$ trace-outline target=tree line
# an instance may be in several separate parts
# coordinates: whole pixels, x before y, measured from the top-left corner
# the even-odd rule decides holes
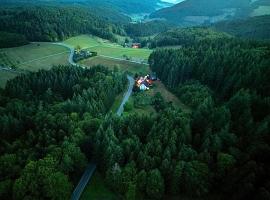
[[[27,40],[24,35],[12,33],[2,32],[0,32],[0,48],[6,48],[20,46],[25,45],[29,43]]]
[[[85,168],[88,161],[85,152],[89,152],[89,147],[85,140],[97,130],[105,114],[111,107],[115,97],[125,88],[126,82],[126,77],[116,71],[113,72],[101,66],[97,66],[90,69],[75,68],[71,66],[61,66],[52,68],[49,72],[42,70],[36,73],[30,73],[22,75],[8,82],[5,89],[0,92],[0,100],[1,104],[0,111],[0,136],[1,140],[0,155],[0,199],[69,199],[73,188],[78,183],[78,178]]]

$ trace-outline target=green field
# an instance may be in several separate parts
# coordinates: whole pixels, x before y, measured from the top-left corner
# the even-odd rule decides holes
[[[110,43],[112,42],[97,37],[85,35],[80,35],[82,36],[73,37],[63,42],[73,47],[81,46],[79,47],[83,48],[86,48],[92,50],[90,51],[95,51],[100,55],[110,56],[113,57],[118,58],[122,58],[125,56],[132,58],[134,60],[147,60],[152,51],[153,50],[145,49],[139,49],[125,48],[120,45],[115,43]]]
[[[149,73],[149,67],[146,65],[134,63],[128,61],[122,60],[118,60],[102,57],[99,56],[84,60],[80,63],[86,66],[103,65],[107,67],[112,70],[116,67],[121,71],[126,71],[130,72],[134,74],[137,73],[141,73],[145,74]]]
[[[258,8],[253,11],[251,15],[252,17],[257,16],[266,15],[270,15],[270,6],[259,6]]]
[[[109,190],[105,185],[103,179],[99,173],[97,172],[95,172],[95,173],[91,180],[85,189],[80,199],[83,200],[119,200],[120,198]]]
[[[47,43],[35,43],[19,47],[3,49],[0,49],[0,65],[10,67],[14,66],[21,69],[33,71],[37,71],[39,69],[50,69],[54,65],[64,64],[68,64],[67,59],[70,52],[64,47],[55,45]]]

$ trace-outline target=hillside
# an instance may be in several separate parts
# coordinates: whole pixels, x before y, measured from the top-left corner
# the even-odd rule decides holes
[[[57,41],[62,40],[71,36],[82,34],[91,34],[102,38],[111,40],[115,41],[117,39],[114,37],[114,33],[121,34],[121,28],[117,25],[108,22],[94,15],[86,9],[77,7],[35,7],[37,6],[32,7],[24,6],[26,7],[4,8],[0,8],[0,31],[10,32],[22,34],[26,36],[29,41]]]
[[[14,4],[18,5],[18,3],[22,5],[24,4],[45,5],[59,4],[74,5],[84,5],[90,7],[97,7],[95,6],[101,7],[112,8],[117,10],[126,14],[143,13],[149,13],[155,11],[158,6],[158,3],[162,2],[159,0],[149,0],[145,1],[139,0],[141,1],[135,0],[50,0],[52,1],[44,0],[1,0],[2,4]]]
[[[253,12],[261,6],[265,6],[263,11],[257,11],[257,15],[265,14],[265,10],[270,3],[266,1],[261,1],[241,0],[237,1],[231,0],[203,0],[199,1],[195,0],[187,0],[171,7],[162,9],[155,12],[150,15],[151,18],[164,18],[169,21],[183,26],[190,26],[204,24],[212,23],[223,20],[227,19],[231,19],[240,18],[251,16]]]
[[[182,46],[193,45],[191,44],[197,43],[204,40],[214,39],[223,38],[230,38],[231,36],[225,33],[220,32],[209,28],[191,27],[193,28],[178,28],[169,30],[165,32],[159,34],[151,40],[151,45],[149,45],[153,48],[160,47],[165,47]]]
[[[267,16],[262,16],[254,17],[244,20],[226,21],[220,22],[213,25],[213,27],[217,30],[229,33],[237,37],[240,37],[252,39],[260,39],[264,40],[266,39],[270,39],[270,15],[265,15]]]

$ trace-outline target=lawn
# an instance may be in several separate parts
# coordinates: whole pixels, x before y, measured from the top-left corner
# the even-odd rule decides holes
[[[88,48],[92,46],[101,45],[103,43],[103,39],[97,37],[85,35],[79,35],[81,36],[72,37],[64,41],[64,43],[73,47],[80,46],[82,48]]]
[[[32,71],[36,71],[39,69],[50,69],[54,65],[64,64],[68,64],[67,59],[68,59],[69,51],[64,47],[51,44],[47,43],[34,43],[19,47],[3,49],[0,49],[0,65],[5,66],[14,66],[23,69]]]
[[[152,51],[153,50],[145,49],[139,49],[125,48],[120,45],[115,43],[111,43],[110,41],[106,40],[96,37],[88,35],[83,35],[79,36],[73,37],[65,41],[64,42],[64,43],[74,47],[80,46],[82,48],[86,48],[91,50],[92,51],[96,51],[99,55],[112,56],[110,57],[120,58],[124,58],[122,57],[127,56],[129,57],[133,60],[142,60],[147,61],[147,60],[150,55]]]
[[[3,88],[5,87],[6,83],[9,79],[12,79],[16,77],[19,73],[6,71],[0,70],[0,87]]]
[[[107,67],[112,70],[116,67],[121,71],[123,72],[126,71],[133,73],[133,74],[138,73],[146,74],[149,73],[149,67],[146,65],[134,63],[128,61],[122,60],[116,60],[114,59],[97,56],[89,59],[84,60],[80,63],[86,66],[103,65]]]
[[[111,108],[111,111],[114,113],[116,113],[121,104],[123,97],[126,92],[127,89],[126,88],[123,92],[116,97],[113,104]]]
[[[113,193],[106,187],[102,177],[101,176],[98,172],[94,172],[96,173],[94,175],[85,189],[80,199],[83,200],[117,200],[121,199],[120,197]]]

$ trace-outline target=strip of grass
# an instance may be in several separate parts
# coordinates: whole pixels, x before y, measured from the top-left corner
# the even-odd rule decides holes
[[[152,95],[156,94],[157,92],[161,93],[162,97],[168,102],[172,102],[174,106],[181,108],[181,110],[182,110],[187,113],[191,113],[192,112],[191,109],[182,102],[179,99],[179,98],[174,95],[174,94],[167,90],[167,89],[163,83],[159,81],[156,81],[154,84],[153,90],[152,91]]]
[[[121,71],[123,72],[126,71],[133,73],[133,74],[138,73],[146,74],[150,72],[149,67],[146,65],[134,63],[127,61],[117,60],[98,56],[88,59],[84,60],[80,63],[82,64],[90,67],[96,65],[103,65],[107,67],[112,70],[116,67]]]
[[[117,58],[124,58],[125,56],[130,57],[133,59],[137,59],[146,60],[148,59],[152,51],[153,50],[145,49],[137,49],[127,48],[115,46],[110,46],[112,47],[106,46],[96,46],[89,49],[92,51],[94,51],[101,55],[109,56]]]
[[[121,199],[120,197],[113,193],[106,187],[102,177],[98,172],[97,172],[96,171],[91,180],[87,186],[80,199],[83,200],[117,200]]]

